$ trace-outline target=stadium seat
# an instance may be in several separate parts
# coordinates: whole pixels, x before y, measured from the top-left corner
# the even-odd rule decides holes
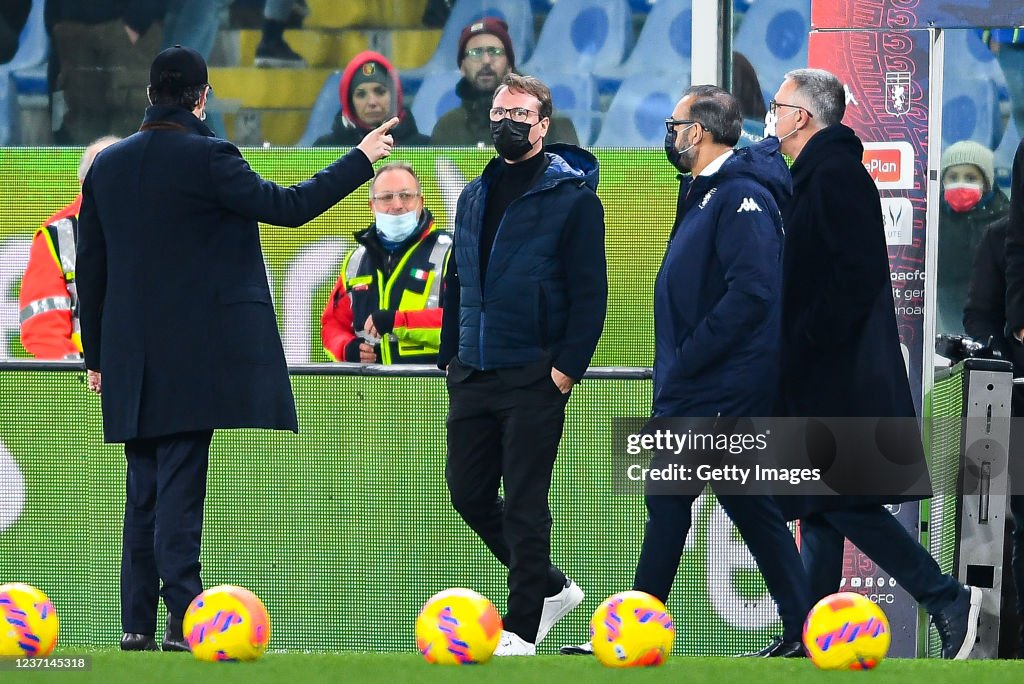
[[[1009,122],[999,145],[994,152],[995,158],[994,162],[995,169],[996,183],[1006,191],[1010,188],[1012,166],[1015,154],[1021,139],[1021,135],[1016,125],[1014,118],[1010,117]]]
[[[312,108],[307,126],[303,134],[295,146],[311,146],[320,137],[330,132],[334,118],[340,110],[340,102],[338,93],[342,72],[338,70],[333,72],[327,79],[322,87]]]
[[[689,73],[669,76],[665,75],[641,74],[631,76],[623,82],[612,100],[598,136],[593,144],[598,147],[662,147],[665,136],[664,120],[670,116],[683,91],[689,86]]]
[[[975,29],[945,30],[945,60],[943,94],[943,146],[947,146],[959,140],[972,139],[994,150],[1003,136],[1002,125],[1003,115],[1009,115],[1009,96],[1006,80],[998,61]]]
[[[633,42],[632,17],[627,0],[558,0],[545,21],[535,50],[529,62],[519,61],[519,70],[524,73],[545,70],[549,72],[556,69],[576,73],[591,73],[614,67],[621,63]]]
[[[455,92],[455,87],[462,77],[462,73],[456,69],[432,74],[427,77],[414,100],[411,109],[419,131],[425,135],[430,135],[438,119],[447,112],[461,105],[461,101]]]
[[[595,129],[594,122],[599,109],[596,85],[593,78],[587,74],[570,74],[555,72],[537,71],[529,73],[544,82],[551,89],[553,106],[557,114],[571,119],[581,146],[590,145]]]
[[[810,0],[760,0],[750,5],[735,36],[733,48],[747,57],[756,71],[760,85],[767,95],[766,100],[772,96],[782,82],[785,73],[793,69],[808,67],[808,36],[810,29]]]
[[[530,0],[458,0],[453,6],[450,16],[446,22],[436,50],[428,62],[420,68],[403,71],[401,75],[403,91],[410,95],[415,94],[428,75],[458,68],[456,55],[460,34],[465,26],[484,17],[491,16],[503,19],[509,25],[509,34],[515,51],[517,64],[525,63],[530,56],[534,44],[533,17]]]
[[[987,76],[980,76],[961,71],[954,74],[947,71],[943,84],[942,143],[944,147],[961,140],[974,140],[992,149],[996,140],[999,117],[999,106],[995,82]]]
[[[692,31],[692,0],[659,0],[652,7],[631,53],[622,65],[597,71],[596,74],[601,95],[613,93],[625,79],[637,74],[663,73],[668,74],[690,74]]]
[[[49,43],[44,24],[44,0],[33,0],[31,9],[20,35],[18,48],[11,61],[0,66],[0,145],[10,144],[13,130],[16,124],[16,94],[15,85],[12,75],[23,70],[30,70],[46,63],[49,50]]]

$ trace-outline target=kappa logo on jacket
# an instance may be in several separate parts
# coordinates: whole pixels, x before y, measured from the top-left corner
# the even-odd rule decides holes
[[[748,197],[743,199],[738,209],[737,208],[737,213],[748,211],[756,211],[761,212],[762,210],[753,198]]]

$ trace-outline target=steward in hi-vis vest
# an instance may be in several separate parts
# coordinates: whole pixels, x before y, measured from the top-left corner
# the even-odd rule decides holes
[[[72,202],[48,218],[34,236],[19,293],[19,306],[20,334],[22,346],[36,358],[48,360],[82,359],[82,350],[75,271],[78,217],[83,197],[79,194]],[[87,147],[81,158],[78,171],[79,184],[83,181],[96,155],[119,138],[107,136],[94,141]]]
[[[432,215],[424,208],[420,183],[410,165],[400,162],[381,166],[370,189],[370,206],[374,212],[375,222],[353,236],[359,245],[346,255],[337,281],[326,304],[321,321],[321,337],[324,347],[332,359],[339,361],[392,364],[404,363],[435,364],[439,347],[443,300],[443,281],[452,242],[450,234],[435,227]]]
[[[77,231],[77,216],[81,202],[80,194],[73,202],[49,218],[34,236],[19,295],[21,341],[24,348],[37,359],[81,359],[81,344],[75,279],[75,243]]]

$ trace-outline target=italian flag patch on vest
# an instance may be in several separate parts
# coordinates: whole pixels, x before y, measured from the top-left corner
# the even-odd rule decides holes
[[[429,271],[413,268],[415,269],[411,269],[411,275],[413,278],[425,281],[429,278]]]

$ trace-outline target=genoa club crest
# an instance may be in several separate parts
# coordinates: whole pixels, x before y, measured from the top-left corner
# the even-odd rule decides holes
[[[887,72],[885,76],[886,80],[886,89],[885,112],[895,116],[902,116],[909,112],[911,100],[911,90],[912,84],[910,72]]]

